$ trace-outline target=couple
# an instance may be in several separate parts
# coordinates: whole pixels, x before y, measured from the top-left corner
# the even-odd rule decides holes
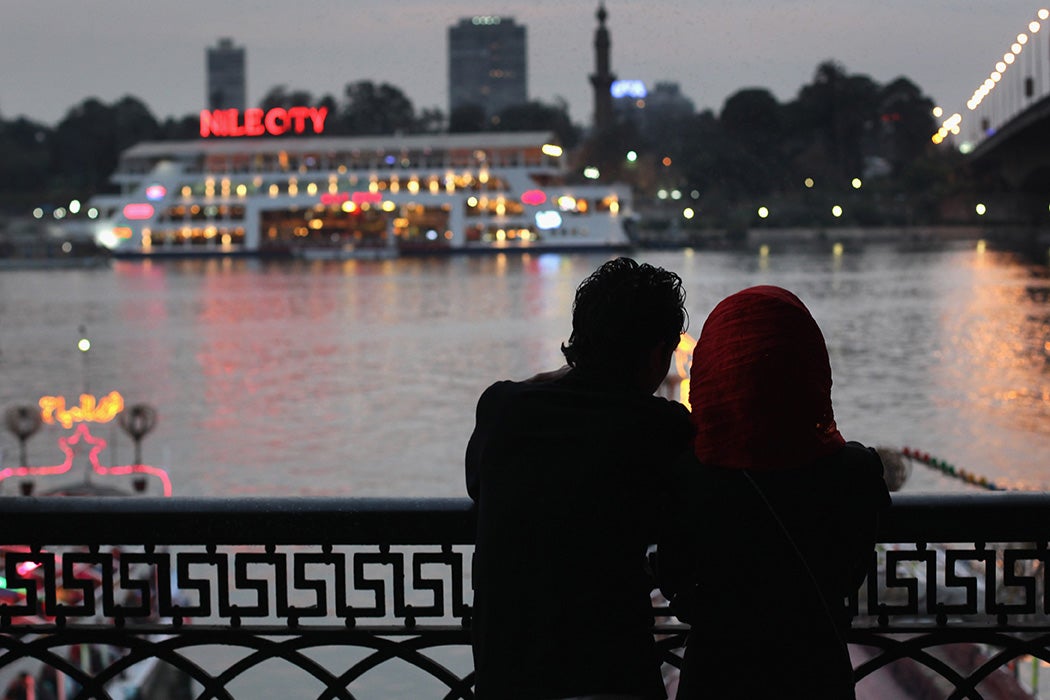
[[[603,265],[576,289],[571,337],[562,350],[570,367],[522,382],[497,382],[482,394],[466,456],[467,488],[477,507],[473,630],[476,694],[482,700],[569,698],[636,700],[666,697],[653,635],[650,594],[655,582],[645,552],[656,543],[655,580],[680,618],[691,623],[677,698],[854,698],[852,670],[843,635],[849,623],[843,599],[859,585],[873,548],[877,515],[890,502],[877,455],[857,443],[846,443],[836,428],[830,400],[831,374],[824,338],[805,306],[791,292],[775,287],[754,287],[725,298],[708,317],[694,351],[690,390],[691,414],[680,404],[652,396],[666,375],[686,319],[681,279],[671,272],[622,257]]]

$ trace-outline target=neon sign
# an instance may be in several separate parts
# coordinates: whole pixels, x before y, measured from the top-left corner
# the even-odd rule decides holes
[[[529,190],[522,193],[521,198],[522,203],[529,205],[536,206],[543,204],[547,201],[547,195],[541,190]]]
[[[355,204],[359,205],[367,203],[372,204],[382,202],[382,194],[377,192],[372,192],[356,191],[351,194],[351,201]]]
[[[146,220],[152,218],[154,214],[154,207],[148,203],[128,203],[123,209],[123,216],[129,220]]]
[[[200,114],[200,136],[205,137],[231,137],[272,135],[278,136],[290,133],[305,134],[308,123],[315,134],[323,133],[328,111],[327,107],[314,108],[301,106],[288,108],[276,107],[267,111],[257,108],[246,109],[242,115],[239,109],[203,110]]]
[[[124,408],[124,399],[118,392],[114,391],[98,400],[91,394],[81,394],[79,398],[81,404],[67,408],[65,398],[60,396],[44,396],[39,400],[42,421],[47,424],[53,424],[58,423],[68,430],[74,423],[89,422],[105,423],[114,419]]]
[[[158,478],[161,482],[165,498],[172,496],[172,487],[169,476],[164,469],[142,464],[123,465],[106,467],[101,465],[99,455],[105,448],[107,443],[104,439],[94,437],[89,431],[86,425],[80,424],[72,436],[59,438],[58,444],[65,456],[63,463],[58,465],[33,467],[11,467],[0,470],[0,482],[12,477],[21,477],[39,475],[56,475],[68,473],[71,469],[75,455],[74,447],[82,438],[90,447],[89,458],[93,471],[100,476],[124,476],[130,474],[146,474]]]
[[[349,193],[326,193],[321,195],[320,200],[322,204],[329,206],[338,206],[349,201],[350,197]]]
[[[610,87],[610,93],[613,98],[625,98],[644,99],[647,95],[647,90],[643,81],[639,80],[615,80]]]

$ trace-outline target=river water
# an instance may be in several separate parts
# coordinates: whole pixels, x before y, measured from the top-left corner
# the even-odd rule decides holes
[[[40,396],[121,393],[128,404],[144,402],[156,407],[160,420],[143,445],[143,460],[170,470],[177,495],[282,496],[463,496],[462,459],[478,394],[497,378],[521,378],[562,364],[558,345],[568,337],[574,288],[608,255],[474,256],[318,263],[239,260],[119,261],[98,269],[6,270],[0,273],[0,408],[35,402]],[[684,277],[693,336],[720,298],[754,284],[777,284],[795,291],[810,308],[827,337],[834,377],[833,400],[844,436],[874,445],[918,448],[1010,487],[1050,489],[1050,282],[1046,267],[969,243],[918,251],[883,244],[836,255],[822,249],[762,256],[756,252],[640,251],[634,257],[674,270]],[[47,428],[28,442],[29,462],[46,465],[60,461],[55,428]],[[904,486],[906,491],[943,491],[973,488],[919,467]],[[116,465],[131,461],[131,442],[112,424],[94,428],[111,442],[104,460]],[[5,467],[16,463],[19,443],[7,430],[0,435]],[[76,350],[81,325],[93,344],[86,354]]]

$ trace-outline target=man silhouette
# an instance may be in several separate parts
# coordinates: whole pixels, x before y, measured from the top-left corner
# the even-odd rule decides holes
[[[651,581],[645,570],[645,548],[659,538],[665,474],[673,458],[691,445],[692,431],[686,409],[679,404],[652,395],[666,375],[686,319],[681,279],[674,273],[623,257],[605,263],[578,287],[573,307],[572,335],[562,350],[569,367],[522,382],[500,381],[487,388],[478,401],[476,425],[466,451],[466,488],[477,506],[478,527],[472,577],[474,582],[473,643],[477,697],[483,700],[559,698],[665,698],[659,660],[652,635]]]

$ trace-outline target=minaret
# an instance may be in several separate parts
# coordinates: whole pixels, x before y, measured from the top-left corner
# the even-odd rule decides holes
[[[604,6],[604,2],[600,2],[596,16],[599,22],[594,41],[596,61],[596,72],[590,76],[590,81],[594,89],[594,121],[593,128],[595,133],[605,132],[612,124],[612,99],[610,89],[615,77],[610,71],[610,40],[609,33],[605,25],[607,14]]]

